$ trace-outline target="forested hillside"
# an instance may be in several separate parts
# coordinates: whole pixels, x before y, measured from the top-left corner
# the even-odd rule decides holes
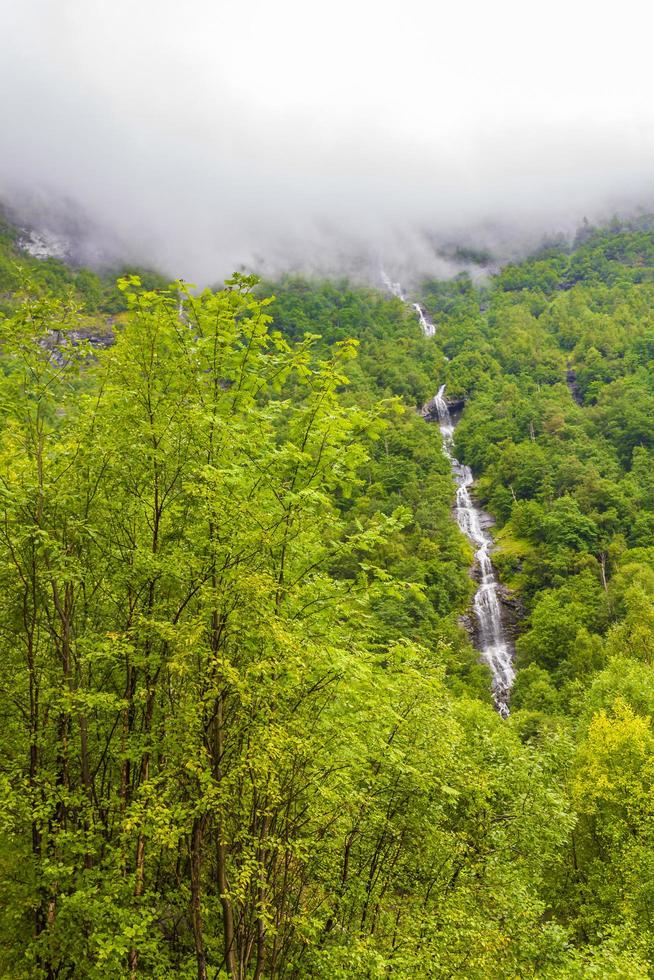
[[[274,284],[236,275],[223,290],[199,292],[131,269],[120,279],[21,256],[15,231],[5,224],[0,243],[1,440],[0,445],[0,877],[0,975],[15,978],[95,977],[268,978],[638,978],[654,974],[654,795],[654,379],[654,234],[645,227],[583,228],[573,249],[558,243],[478,286],[465,276],[422,284],[419,298],[438,330],[426,339],[410,306],[371,288],[288,277]],[[437,431],[417,411],[441,386],[465,407],[455,435],[457,456],[473,468],[478,498],[495,518],[496,566],[523,614],[516,646],[517,676],[508,720],[493,710],[489,678],[463,626],[474,590],[471,547],[452,518],[454,483]]]

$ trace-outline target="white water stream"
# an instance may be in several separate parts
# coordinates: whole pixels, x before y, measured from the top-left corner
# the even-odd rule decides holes
[[[428,320],[422,308],[419,304],[414,302],[410,304],[417,313],[422,330],[426,337],[434,337],[436,330],[435,325]],[[410,302],[404,293],[399,282],[393,282],[382,268],[380,273],[382,281],[387,289],[395,296],[406,303]]]
[[[443,440],[443,451],[449,461],[457,484],[455,514],[458,525],[475,547],[475,563],[479,571],[479,585],[473,600],[473,608],[478,624],[477,636],[479,652],[491,670],[493,698],[501,717],[507,717],[509,713],[508,705],[510,692],[515,676],[511,647],[506,639],[498,596],[499,586],[490,557],[492,539],[482,522],[485,513],[475,505],[470,493],[473,477],[470,467],[460,463],[453,453],[454,426],[444,395],[446,385],[442,385],[437,394],[424,409],[430,414],[435,411]]]
[[[474,479],[470,467],[460,463],[453,453],[454,424],[444,395],[446,385],[442,385],[436,395],[422,410],[425,417],[436,415],[443,440],[443,451],[450,463],[457,487],[455,513],[458,526],[475,547],[475,566],[479,571],[479,585],[473,600],[473,608],[478,625],[477,634],[478,648],[481,656],[491,670],[493,698],[498,711],[503,718],[509,715],[508,701],[515,675],[512,652],[504,631],[498,594],[499,586],[490,557],[492,538],[484,526],[485,513],[474,504],[470,491]],[[428,320],[419,304],[411,303],[417,313],[425,336],[432,337],[436,331],[435,325]],[[382,269],[381,277],[388,290],[404,302],[409,302],[399,283],[393,283]]]

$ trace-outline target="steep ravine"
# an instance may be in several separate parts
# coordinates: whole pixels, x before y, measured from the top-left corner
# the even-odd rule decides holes
[[[423,407],[423,415],[428,421],[437,420],[443,441],[443,451],[450,463],[456,483],[455,517],[460,528],[473,545],[475,552],[474,572],[478,587],[473,600],[473,610],[477,628],[473,632],[476,648],[491,670],[493,699],[501,717],[508,717],[510,692],[515,676],[513,664],[513,646],[505,629],[500,601],[500,585],[491,561],[492,539],[486,528],[491,523],[489,515],[476,505],[470,492],[473,484],[472,471],[455,457],[453,445],[454,425],[445,396],[445,385],[441,385],[437,394]],[[418,315],[422,330],[427,337],[435,336],[436,326],[429,321],[419,304],[411,303]],[[387,289],[404,302],[410,303],[398,282],[394,283],[382,270],[382,279]]]
[[[500,586],[490,558],[493,540],[486,529],[491,519],[474,501],[470,492],[473,482],[472,471],[454,456],[453,447],[454,425],[444,394],[446,385],[442,385],[437,394],[423,409],[424,417],[437,419],[443,442],[443,451],[450,463],[457,484],[455,514],[458,525],[475,548],[475,570],[478,574],[478,587],[473,600],[473,610],[477,626],[475,633],[478,651],[491,670],[493,698],[497,709],[503,718],[509,715],[509,697],[515,674],[513,666],[513,649],[505,631],[500,601]]]

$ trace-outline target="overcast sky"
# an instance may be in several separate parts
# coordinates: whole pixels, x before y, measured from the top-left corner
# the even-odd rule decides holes
[[[214,280],[240,264],[272,268],[278,263],[340,264],[362,251],[428,266],[432,260],[420,237],[424,231],[446,238],[499,223],[519,234],[574,227],[580,219],[639,207],[654,209],[654,88],[651,63],[653,7],[633,0],[504,0],[444,3],[433,0],[242,0],[0,0],[4,49],[0,61],[0,197],[15,197],[19,191],[36,192],[46,199],[71,198],[134,253],[189,279]]]

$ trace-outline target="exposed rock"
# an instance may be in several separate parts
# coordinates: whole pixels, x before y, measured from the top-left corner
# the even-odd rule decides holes
[[[88,342],[92,348],[106,349],[114,345],[115,341],[115,336],[112,330],[99,331],[92,328],[86,328],[77,331],[73,331],[70,335],[73,342]]]
[[[25,236],[18,240],[18,247],[33,257],[39,259],[55,258],[62,261],[70,260],[71,251],[71,243],[66,237],[46,230],[40,232],[33,230],[27,230]]]
[[[513,647],[521,631],[521,625],[525,616],[525,609],[524,604],[520,596],[516,593],[500,583],[498,590],[498,597],[500,604],[502,620],[505,633],[508,640]]]
[[[59,330],[51,331],[41,342],[42,346],[47,350],[51,351],[51,356],[57,363],[62,364],[66,361],[66,351],[86,341],[92,349],[107,349],[115,344],[115,335],[110,328],[101,329],[90,326],[76,330],[63,332]]]
[[[576,379],[576,371],[571,366],[569,361],[567,365],[566,382],[567,386],[574,401],[579,405],[583,405],[583,397]]]
[[[427,422],[438,422],[439,418],[438,413],[438,409],[436,403],[436,396],[435,396],[421,408],[421,413]],[[462,398],[452,399],[446,398],[445,401],[455,424],[458,422],[458,418],[465,407],[465,400]]]
[[[513,650],[515,642],[521,631],[521,624],[524,619],[525,613],[524,605],[519,595],[500,582],[498,577],[497,593],[503,629],[508,646]],[[480,638],[477,619],[472,609],[459,617],[459,624],[467,633],[473,646],[479,647]],[[469,571],[470,577],[478,587],[482,581],[480,565],[476,561]],[[492,518],[489,523],[493,523]]]
[[[458,621],[460,626],[464,629],[468,636],[473,647],[477,648],[477,638],[476,620],[471,611],[459,616]]]

